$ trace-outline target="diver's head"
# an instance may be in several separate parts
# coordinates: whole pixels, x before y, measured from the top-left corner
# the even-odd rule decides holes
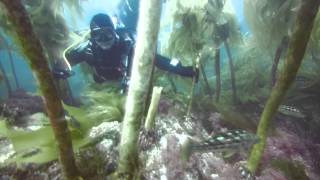
[[[111,18],[106,14],[105,14],[99,13],[101,14],[96,14],[92,19],[90,23],[91,37],[91,41],[102,49],[105,50],[110,49],[114,44],[116,40],[116,37],[115,28]]]

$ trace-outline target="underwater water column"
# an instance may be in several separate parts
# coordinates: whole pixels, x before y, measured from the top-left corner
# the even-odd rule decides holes
[[[138,153],[138,149],[137,145],[140,127],[143,114],[146,103],[146,94],[148,93],[149,81],[152,71],[153,58],[155,52],[160,23],[161,7],[161,0],[141,0],[140,5],[139,18],[137,32],[137,42],[134,55],[130,84],[126,101],[124,118],[122,126],[120,145],[119,151],[118,174],[122,179],[140,179],[138,176],[139,172]]]
[[[260,162],[266,143],[267,134],[269,125],[273,117],[286,94],[287,91],[294,80],[298,71],[304,56],[313,26],[315,18],[319,8],[320,0],[305,0],[300,3],[302,4],[298,12],[297,18],[294,27],[293,33],[289,40],[288,49],[285,59],[284,65],[282,70],[276,83],[266,104],[262,114],[260,120],[257,131],[257,135],[260,141],[254,145],[249,157],[247,166],[249,170],[253,173],[255,173]]]
[[[43,48],[33,29],[30,19],[25,9],[20,0],[0,0],[4,5],[7,10],[7,14],[8,18],[11,22],[17,37],[14,37],[16,41],[20,46],[28,61],[31,68],[35,74],[39,84],[39,87],[44,97],[47,111],[57,144],[61,166],[66,180],[75,180],[79,178],[77,168],[76,168],[70,133],[67,126],[67,122],[64,116],[64,111],[53,82],[53,78],[50,71],[45,53]]]

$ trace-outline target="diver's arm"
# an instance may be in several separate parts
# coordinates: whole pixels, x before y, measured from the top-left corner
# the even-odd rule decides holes
[[[92,60],[93,59],[92,46],[91,42],[89,40],[80,44],[75,47],[71,48],[71,49],[66,51],[65,56],[66,61],[71,65],[69,66],[73,66],[80,63],[85,61],[88,62]]]
[[[186,77],[194,77],[198,78],[198,74],[197,70],[195,71],[194,71],[192,66],[182,66],[180,61],[176,59],[170,59],[161,55],[157,54],[156,53],[155,60],[155,65],[159,68],[163,70],[167,71]],[[127,63],[125,67],[125,68],[127,71],[127,76],[130,77],[131,73],[131,69],[134,51],[134,42],[132,39],[128,38],[125,42],[123,47],[125,47],[123,52],[127,52],[124,54],[128,54],[127,57]]]
[[[93,55],[91,49],[91,43],[88,41],[81,43],[76,46],[71,47],[67,48],[65,52],[64,53],[64,65],[55,65],[53,68],[52,73],[53,71],[53,76],[58,79],[65,79],[73,75],[74,74],[71,68],[73,66],[82,62],[86,61],[88,62],[92,60],[93,59]]]
[[[161,55],[157,54],[156,53],[155,64],[159,69],[160,69],[174,73],[185,77],[196,77],[197,79],[198,73],[195,71],[194,71],[192,66],[182,66],[180,61],[176,59],[170,59]]]

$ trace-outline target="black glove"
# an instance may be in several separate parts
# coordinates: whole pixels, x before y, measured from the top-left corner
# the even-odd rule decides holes
[[[62,69],[55,67],[54,67],[52,71],[53,77],[57,79],[65,79],[75,74],[74,72],[66,69]]]

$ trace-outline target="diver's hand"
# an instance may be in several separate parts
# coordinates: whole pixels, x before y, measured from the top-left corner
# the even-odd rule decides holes
[[[66,69],[54,68],[53,67],[52,73],[54,78],[59,79],[64,79],[68,78],[76,73],[73,73],[75,72]]]

